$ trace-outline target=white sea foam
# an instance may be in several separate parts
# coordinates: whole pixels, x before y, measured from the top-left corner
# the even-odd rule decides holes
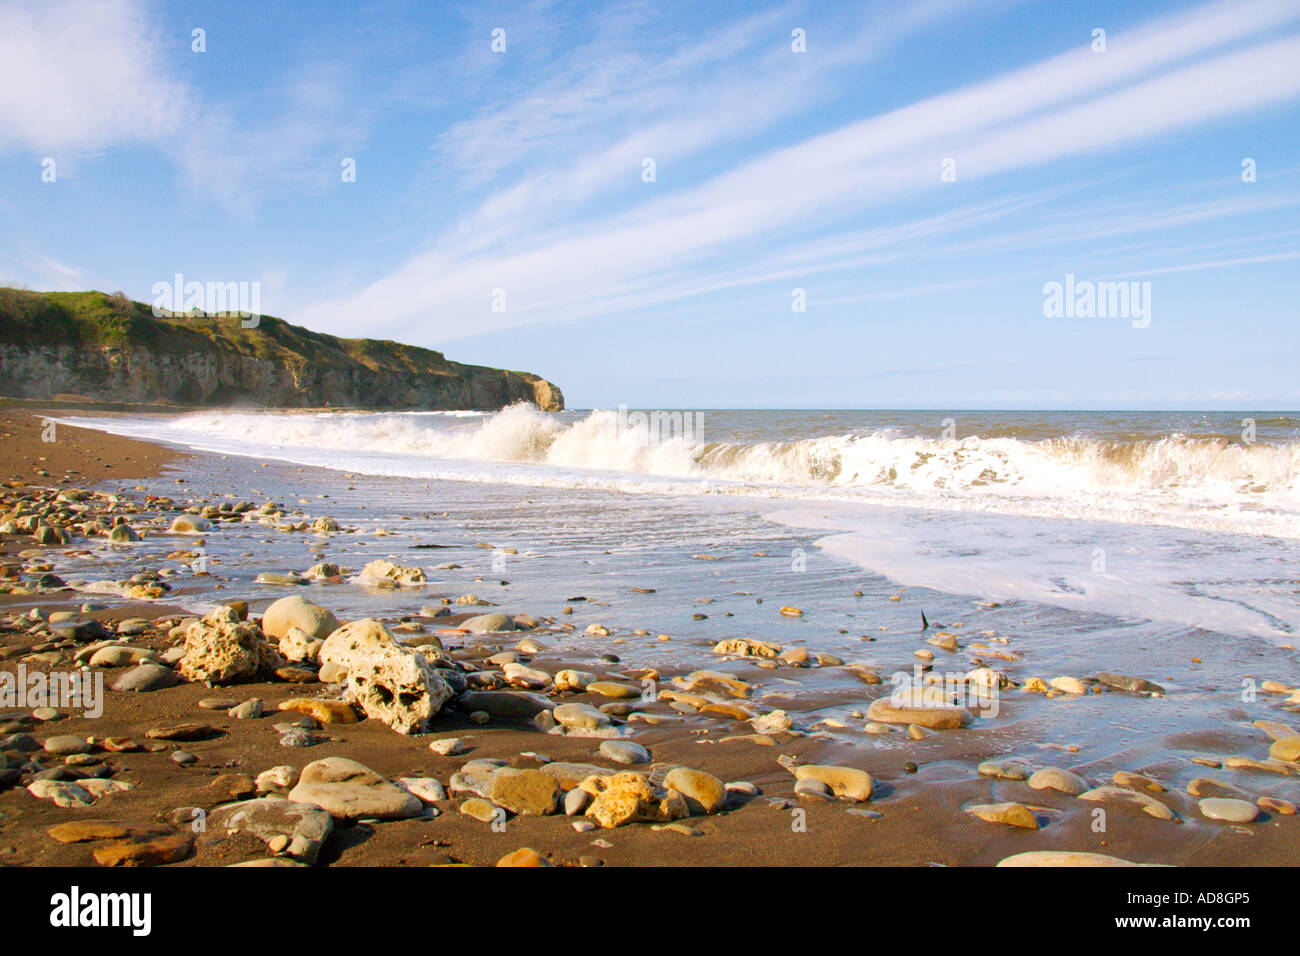
[[[269,413],[213,411],[168,418],[91,419],[72,423],[209,450],[377,474],[670,494],[732,494],[774,497],[826,497],[871,503],[1056,518],[1077,518],[1300,538],[1300,442],[1245,445],[1223,437],[1191,438],[1177,433],[1137,440],[1113,440],[1079,435],[1032,440],[1015,437],[936,439],[884,429],[766,441],[694,442],[681,438],[655,442],[642,430],[620,428],[617,412],[597,410],[573,422],[520,404],[496,413]]]

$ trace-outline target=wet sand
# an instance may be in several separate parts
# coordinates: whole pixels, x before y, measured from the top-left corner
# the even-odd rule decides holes
[[[461,862],[487,866],[520,847],[531,847],[557,865],[990,865],[1022,851],[1062,850],[1109,854],[1133,862],[1187,865],[1288,865],[1300,851],[1300,819],[1270,810],[1246,826],[1207,821],[1178,780],[1189,775],[1185,760],[1132,768],[1164,783],[1168,789],[1150,794],[1176,813],[1178,820],[1157,819],[1123,800],[1092,804],[1056,791],[1031,789],[1024,780],[996,780],[976,774],[974,764],[1035,748],[1043,755],[1036,765],[1074,768],[1094,785],[1111,784],[1111,774],[1081,765],[1066,743],[1030,739],[1016,721],[1015,691],[1008,691],[1005,717],[994,730],[947,730],[908,740],[899,727],[890,739],[907,744],[867,754],[809,724],[802,732],[757,735],[749,723],[719,714],[681,712],[665,700],[630,700],[633,709],[675,720],[659,726],[626,725],[654,757],[650,765],[622,767],[598,755],[599,739],[542,733],[528,721],[498,719],[475,724],[466,709],[445,705],[428,734],[402,736],[372,717],[355,724],[326,724],[315,732],[329,739],[308,748],[285,748],[272,725],[299,716],[276,711],[278,702],[294,697],[338,697],[336,685],[257,680],[221,687],[185,683],[144,693],[107,691],[103,716],[91,720],[65,708],[58,720],[34,722],[27,713],[0,707],[0,737],[74,735],[92,740],[90,760],[136,787],[100,797],[91,808],[62,808],[25,790],[31,769],[0,793],[0,863],[11,865],[94,865],[95,842],[65,844],[49,836],[50,827],[73,820],[108,820],[144,826],[172,820],[177,807],[213,808],[243,794],[261,771],[338,756],[358,761],[386,778],[434,777],[445,785],[468,761],[495,758],[524,769],[543,765],[534,755],[661,777],[663,768],[680,764],[723,780],[753,784],[757,795],[733,792],[721,811],[680,821],[692,835],[642,822],[578,833],[565,815],[510,816],[501,831],[457,812],[470,794],[450,794],[415,819],[338,825],[323,847],[318,864],[382,866]],[[59,426],[55,443],[42,443],[40,418],[6,414],[1,474],[35,485],[91,488],[99,471],[121,478],[156,477],[181,458],[160,446]],[[168,631],[185,616],[184,580],[163,598],[78,612],[93,595],[62,590],[0,595],[0,615],[12,618],[0,632],[0,668],[66,666],[76,644],[64,645],[60,662],[29,660],[49,639],[13,625],[12,615],[38,605],[45,615],[63,610],[110,623],[140,617],[153,623],[122,643],[163,654],[179,643]],[[870,772],[875,787],[866,803],[795,796],[795,777],[777,759],[781,754],[801,764],[850,766]],[[482,635],[445,634],[446,655],[467,671],[493,670],[483,659],[531,637],[545,645],[558,624],[554,608],[538,608],[539,629]],[[200,834],[178,865],[221,865],[269,857],[261,841]],[[1295,771],[1284,766],[1277,772],[1195,768],[1200,774],[1231,782],[1248,794],[1296,799]],[[1266,755],[1270,737],[1228,728],[1187,743],[1208,753]],[[637,679],[617,664],[559,656],[545,649],[520,659],[549,675],[573,666],[619,682]],[[987,822],[964,812],[971,804],[1018,802],[1033,814],[1038,830]],[[713,667],[754,685],[797,672],[719,656]],[[147,732],[180,721],[206,721],[213,733],[204,740],[159,744]],[[244,720],[198,706],[203,698],[262,699],[265,716]],[[797,720],[846,691],[809,689],[790,698],[789,713]],[[451,629],[470,614],[457,607],[453,616],[433,618],[394,612],[388,625],[403,619],[427,632]],[[143,492],[131,523],[166,522],[179,513],[175,506],[146,504]],[[428,749],[431,740],[461,737],[466,752],[444,757]],[[5,554],[35,554],[30,535],[4,535]],[[107,738],[128,738],[157,752],[103,752]],[[550,691],[553,702],[612,703],[598,694]],[[860,708],[889,693],[887,684],[860,688]],[[678,673],[665,664],[656,677],[664,689]],[[181,748],[198,759],[184,767],[170,759]],[[32,754],[10,748],[5,757],[15,766]],[[1098,806],[1108,815],[1104,834],[1094,830]],[[103,668],[106,686],[121,676],[122,668]],[[327,604],[328,593],[314,589],[304,597]],[[254,619],[270,601],[258,600],[248,610]],[[41,766],[55,768],[61,761],[42,754]],[[1279,705],[1276,721],[1297,721]]]
[[[21,480],[33,484],[84,486],[102,480],[158,476],[166,465],[185,459],[189,454],[156,444],[85,429],[50,423],[50,419],[69,414],[69,408],[40,407],[31,409],[0,405],[0,476],[5,480]],[[72,406],[79,414],[86,406]]]

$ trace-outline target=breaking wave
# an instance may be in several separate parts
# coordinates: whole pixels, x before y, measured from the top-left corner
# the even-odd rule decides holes
[[[1081,435],[1031,439],[1009,435],[942,440],[885,429],[765,441],[703,441],[687,415],[642,428],[619,412],[598,409],[575,422],[519,404],[493,414],[399,413],[291,413],[201,412],[166,420],[92,421],[80,423],[230,453],[268,456],[355,471],[368,470],[354,458],[363,453],[384,454],[389,473],[428,477],[430,462],[473,462],[562,468],[575,485],[627,487],[627,482],[602,481],[597,473],[685,479],[672,485],[672,493],[732,491],[754,494],[836,493],[872,501],[1114,520],[1183,524],[1188,513],[1217,514],[1217,528],[1300,538],[1300,442],[1245,444],[1223,435],[1101,438]]]

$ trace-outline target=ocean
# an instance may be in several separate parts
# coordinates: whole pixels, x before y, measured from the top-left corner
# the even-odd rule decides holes
[[[996,599],[1027,599],[1099,614],[1141,616],[1279,639],[1293,637],[1300,622],[1296,565],[1300,535],[1300,417],[1298,413],[712,410],[665,413],[651,425],[632,412],[579,410],[550,415],[519,405],[497,413],[217,412],[68,422],[202,450],[328,468],[356,474],[449,483],[444,493],[476,499],[488,485],[507,500],[546,491],[567,514],[589,516],[575,531],[604,534],[594,513],[613,499],[657,515],[655,540],[685,542],[725,533],[724,515],[744,515],[792,529],[789,545],[767,542],[797,563],[795,539],[816,532],[815,547],[896,583]]]

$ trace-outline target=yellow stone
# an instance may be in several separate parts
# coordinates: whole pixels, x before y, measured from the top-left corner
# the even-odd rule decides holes
[[[1037,820],[1031,811],[1023,805],[1012,802],[993,804],[985,804],[969,807],[966,811],[985,821],[1004,824],[1021,828],[1037,830],[1039,826]]]
[[[308,698],[294,698],[279,703],[279,710],[290,711],[304,714],[324,723],[350,724],[359,722],[356,712],[349,702]]]
[[[497,863],[496,867],[553,867],[552,863],[536,851],[528,847],[524,847],[500,858]]]

